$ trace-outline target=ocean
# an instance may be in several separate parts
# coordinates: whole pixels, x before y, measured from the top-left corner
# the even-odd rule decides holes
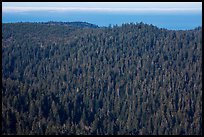
[[[59,21],[66,22],[81,21],[90,23],[95,24],[102,27],[102,26],[117,25],[115,24],[120,25],[124,23],[134,23],[141,22],[154,25],[160,28],[164,28],[172,30],[185,30],[194,29],[195,27],[202,26],[202,13],[198,14],[199,13],[186,14],[182,13],[182,14],[169,13],[167,14],[163,13],[159,14],[153,14],[149,13],[144,14],[118,13],[104,13],[82,12],[55,12],[57,11],[49,12],[36,11],[34,12],[23,12],[3,13],[2,16],[2,23],[21,22],[41,22],[54,21],[61,22]]]

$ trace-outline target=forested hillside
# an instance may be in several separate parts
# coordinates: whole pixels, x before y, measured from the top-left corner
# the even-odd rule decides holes
[[[134,24],[132,23],[119,26],[105,27],[102,28],[92,24],[76,22],[77,23],[60,23],[51,22],[47,23],[7,23],[2,25],[2,134],[94,134],[119,134],[147,135],[151,134],[158,135],[164,134],[169,135],[185,134],[202,135],[202,129],[202,28],[197,28],[193,30],[177,31],[161,29],[154,26],[141,23]]]

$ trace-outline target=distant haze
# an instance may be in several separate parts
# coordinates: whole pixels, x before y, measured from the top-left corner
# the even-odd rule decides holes
[[[110,24],[119,24],[133,22],[142,22],[155,25],[159,27],[163,27],[169,29],[192,29],[198,26],[202,26],[202,3],[200,2],[152,2],[44,2],[40,3],[36,2],[3,2],[2,5],[2,22],[35,22],[58,21],[84,21],[95,24],[101,26],[107,26]]]

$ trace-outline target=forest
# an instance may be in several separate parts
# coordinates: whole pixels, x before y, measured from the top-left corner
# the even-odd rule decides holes
[[[17,23],[2,23],[2,134],[5,135],[202,135],[202,26],[191,30],[169,30],[143,23],[125,23],[121,25],[114,25],[107,27],[102,27],[84,22],[62,22],[32,23],[21,22]]]

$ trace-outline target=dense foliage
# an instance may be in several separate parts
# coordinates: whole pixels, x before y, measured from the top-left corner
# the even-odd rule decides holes
[[[82,27],[78,27],[81,23],[60,23],[51,22],[47,23],[11,23],[3,24],[2,29],[2,134],[120,134],[140,134],[144,135],[151,134],[202,134],[202,28],[197,28],[193,30],[179,31],[160,29],[154,26],[141,23],[133,24],[124,24],[120,26],[105,27],[101,28],[94,25],[88,25],[82,22]]]

